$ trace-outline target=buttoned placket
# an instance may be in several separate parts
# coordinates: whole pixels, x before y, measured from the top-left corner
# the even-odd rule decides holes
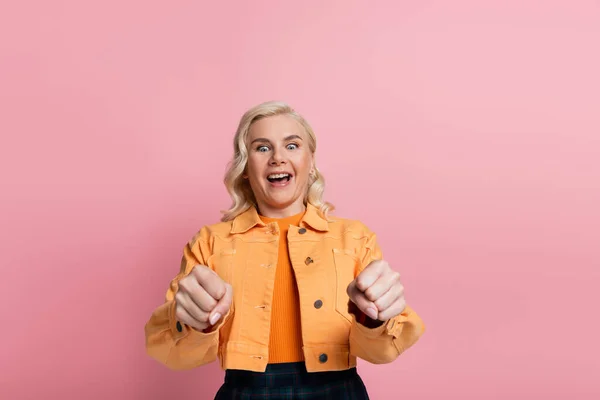
[[[323,300],[319,298],[314,300],[313,305],[315,312],[322,312],[322,308],[324,304]],[[315,260],[311,255],[307,255],[304,260],[305,268],[310,268],[314,266]],[[329,357],[327,353],[324,352],[319,354],[317,359],[319,363],[323,364],[327,363]],[[296,231],[300,235],[306,235],[308,232],[307,228],[301,227]]]

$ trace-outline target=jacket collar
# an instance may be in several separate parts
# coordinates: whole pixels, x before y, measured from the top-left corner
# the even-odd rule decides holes
[[[241,214],[234,218],[230,232],[232,234],[244,233],[256,226],[266,226],[266,224],[261,220],[256,208],[253,206]],[[300,224],[311,228],[318,231],[328,231],[328,221],[320,215],[317,208],[311,204],[309,202],[306,207],[306,211],[300,223]]]

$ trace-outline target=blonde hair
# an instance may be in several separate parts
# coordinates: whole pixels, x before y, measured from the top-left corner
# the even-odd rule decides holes
[[[316,135],[306,120],[287,104],[283,102],[272,101],[260,104],[248,110],[241,118],[233,142],[234,152],[233,157],[228,166],[224,179],[225,186],[232,200],[232,205],[228,210],[222,211],[223,215],[220,221],[230,221],[250,208],[257,206],[255,197],[248,180],[243,177],[248,161],[247,137],[252,124],[261,119],[278,115],[285,115],[294,119],[302,125],[308,137],[308,146],[313,156],[316,150]],[[325,183],[324,177],[315,165],[314,172],[309,178],[308,189],[304,199],[304,204],[309,203],[317,208],[323,217],[327,218],[328,213],[334,210],[334,206],[330,203],[322,201]]]

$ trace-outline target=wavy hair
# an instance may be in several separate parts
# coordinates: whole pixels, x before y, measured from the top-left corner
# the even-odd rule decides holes
[[[250,208],[257,205],[255,197],[248,180],[242,177],[247,167],[248,157],[247,138],[251,125],[255,122],[264,118],[279,115],[285,115],[294,119],[302,125],[308,137],[308,146],[313,156],[316,150],[316,136],[308,122],[290,106],[284,102],[270,101],[258,105],[245,112],[240,121],[233,142],[234,151],[232,160],[229,162],[224,179],[224,183],[232,201],[231,207],[227,210],[222,211],[221,221],[230,221]],[[315,173],[310,176],[307,192],[304,198],[304,204],[309,203],[317,208],[323,217],[327,218],[329,212],[333,211],[334,207],[331,203],[323,201],[325,181],[323,176],[315,165]]]

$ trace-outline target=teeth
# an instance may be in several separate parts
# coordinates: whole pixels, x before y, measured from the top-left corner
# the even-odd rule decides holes
[[[287,177],[289,177],[289,174],[285,173],[281,174],[272,174],[267,177],[270,179],[277,179]]]

